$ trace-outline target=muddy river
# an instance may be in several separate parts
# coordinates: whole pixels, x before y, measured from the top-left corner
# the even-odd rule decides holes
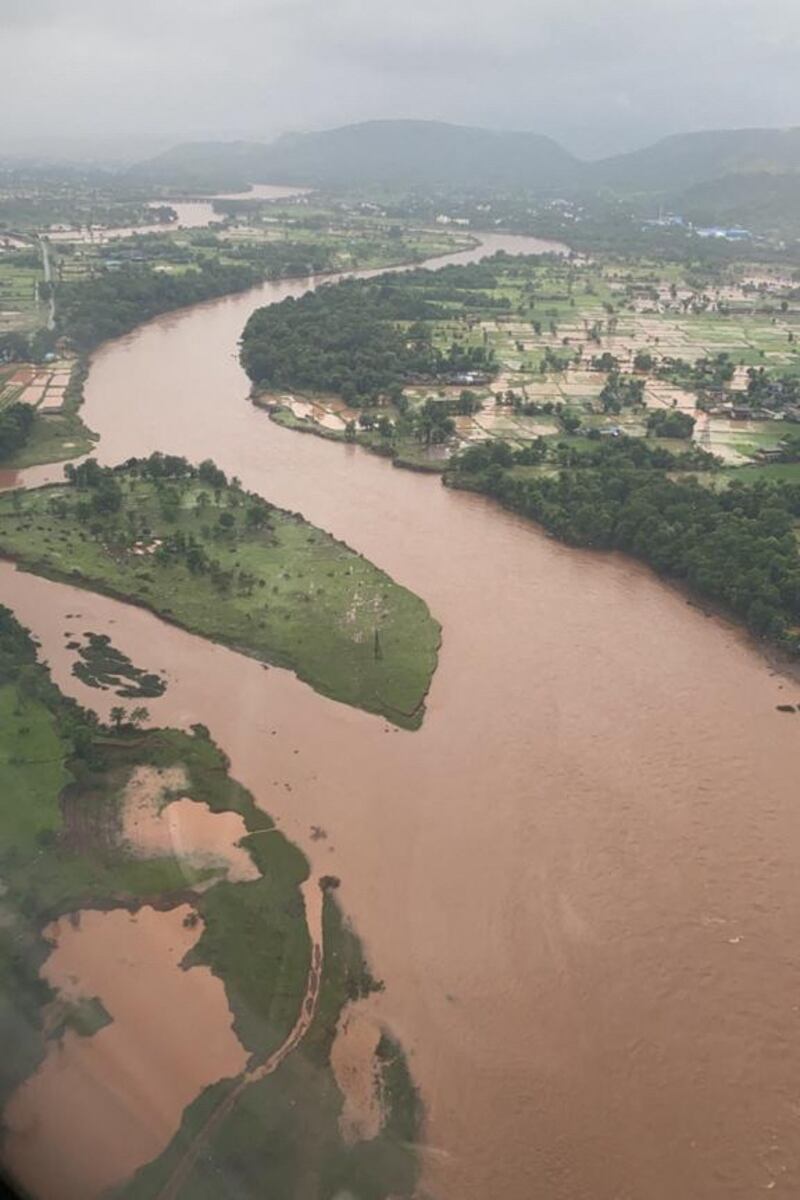
[[[776,712],[777,703],[800,700],[800,686],[774,673],[738,629],[703,614],[633,561],[569,549],[477,496],[448,492],[437,479],[406,473],[358,449],[284,431],[246,401],[247,382],[236,361],[236,341],[252,308],[305,290],[307,282],[275,284],[160,319],[96,354],[87,387],[85,420],[101,434],[98,458],[109,463],[156,449],[214,460],[246,485],[341,537],[424,597],[443,626],[443,646],[423,728],[411,734],[317,695],[286,671],[270,670],[113,601],[0,568],[0,595],[39,637],[59,684],[89,704],[98,697],[72,677],[64,632],[77,627],[108,633],[135,662],[168,672],[168,692],[147,705],[161,723],[204,722],[232,759],[232,770],[320,872],[341,877],[341,899],[386,987],[369,1016],[386,1022],[405,1047],[426,1107],[424,1190],[440,1200],[737,1200],[767,1191],[794,1197],[800,1184],[800,719]],[[496,237],[481,250],[536,248],[523,239]],[[27,473],[32,482],[60,472],[46,469]]]
[[[108,241],[138,234],[160,233],[173,231],[177,229],[196,229],[215,224],[224,218],[214,210],[213,199],[228,200],[248,200],[277,201],[301,194],[308,189],[286,186],[256,184],[248,192],[236,193],[225,193],[215,197],[200,199],[166,199],[152,203],[169,205],[177,214],[176,221],[169,223],[157,223],[132,227],[107,228],[96,226],[79,229],[56,229],[47,235],[53,241],[104,243]]]

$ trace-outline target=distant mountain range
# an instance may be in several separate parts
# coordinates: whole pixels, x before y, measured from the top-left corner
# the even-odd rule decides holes
[[[581,161],[547,136],[532,133],[500,132],[427,121],[393,120],[361,123],[321,132],[285,135],[270,144],[247,142],[181,144],[130,169],[136,179],[193,188],[226,183],[279,183],[342,188],[353,187],[517,187],[546,192],[608,189],[626,196],[678,196],[699,189],[698,201],[709,203],[719,181],[747,193],[751,202],[760,190],[774,195],[793,188],[775,187],[775,177],[800,172],[800,128],[726,130],[673,135],[643,149],[592,162]]]

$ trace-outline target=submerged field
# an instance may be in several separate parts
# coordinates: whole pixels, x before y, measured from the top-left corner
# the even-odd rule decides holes
[[[301,519],[242,491],[208,463],[197,473],[181,460],[172,460],[173,477],[154,477],[151,471],[164,469],[157,455],[155,468],[143,462],[114,472],[78,468],[74,486],[56,486],[0,498],[0,552],[15,558],[24,568],[133,600],[191,630],[227,644],[267,663],[288,667],[322,693],[412,728],[421,723],[425,698],[436,663],[440,631],[424,603],[348,547]]]

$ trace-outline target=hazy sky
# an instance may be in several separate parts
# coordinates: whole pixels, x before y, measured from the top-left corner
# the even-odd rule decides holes
[[[374,117],[418,117],[546,132],[583,154],[599,154],[638,145],[667,132],[724,126],[800,124],[800,3],[796,0],[433,0],[135,0],[0,0],[2,143],[28,137],[145,137],[166,141],[188,138],[273,135],[287,129],[321,128]]]

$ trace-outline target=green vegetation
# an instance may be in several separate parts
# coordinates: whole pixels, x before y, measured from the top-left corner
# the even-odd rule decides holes
[[[192,735],[156,728],[143,734],[128,727],[113,733],[60,693],[36,659],[34,644],[7,609],[0,608],[0,871],[3,881],[0,911],[0,1100],[5,1100],[42,1059],[48,1038],[60,1037],[67,1025],[89,1037],[111,1019],[97,999],[65,1005],[39,977],[38,970],[47,953],[42,928],[58,915],[86,908],[136,907],[153,902],[164,908],[184,903],[192,883],[208,876],[171,857],[135,858],[120,839],[120,815],[126,784],[137,767],[181,767],[187,775],[186,793],[215,812],[239,812],[250,835],[243,842],[261,874],[257,880],[239,884],[217,877],[212,887],[192,898],[205,927],[189,961],[208,965],[224,982],[239,1038],[260,1059],[281,1046],[296,1021],[305,992],[310,962],[310,946],[300,885],[308,877],[305,858],[280,835],[244,789],[229,778],[223,756],[199,725]],[[349,1148],[341,1143],[337,1127],[342,1101],[330,1069],[330,1048],[342,1006],[376,987],[329,891],[324,897],[323,968],[316,1018],[300,1049],[288,1056],[277,1073],[246,1089],[215,1135],[211,1148],[219,1164],[296,1194],[309,1175],[308,1148],[301,1140],[313,1128],[321,1173],[353,1185],[366,1162],[368,1195],[378,1198],[412,1192],[417,1170],[413,1148],[419,1117],[414,1091],[401,1058],[392,1059],[396,1082],[383,1131],[373,1142]],[[187,1111],[183,1129],[161,1160],[144,1170],[124,1195],[153,1195],[138,1189],[181,1151],[196,1113],[204,1111],[228,1083],[210,1089]],[[191,1197],[206,1195],[207,1180],[192,1181]]]
[[[0,551],[16,558],[25,568],[130,599],[188,628],[262,660],[290,668],[322,693],[414,729],[422,720],[424,700],[435,665],[440,631],[423,602],[341,543],[292,514],[277,509],[231,482],[209,462],[196,469],[181,459],[156,455],[114,470],[101,469],[92,460],[68,471],[71,484],[0,497]]]
[[[655,437],[685,439],[690,439],[695,427],[695,419],[689,414],[674,409],[672,410],[657,410],[647,415],[647,428]]]
[[[316,1015],[298,1051],[287,1057],[274,1073],[250,1085],[231,1112],[209,1132],[202,1158],[178,1190],[176,1200],[217,1200],[221,1186],[228,1195],[351,1195],[370,1200],[413,1195],[417,1175],[415,1147],[421,1116],[419,1101],[401,1051],[385,1035],[378,1049],[386,1120],[375,1138],[345,1147],[337,1130],[342,1101],[328,1065],[343,995],[355,999],[378,986],[365,973],[358,946],[328,892],[323,907],[323,941],[326,948],[325,966]],[[231,1087],[223,1082],[208,1089],[186,1111],[180,1131],[164,1153],[115,1194],[117,1200],[146,1200],[159,1192],[169,1180],[197,1134]]]
[[[496,437],[520,447],[543,436],[554,444],[566,437],[625,434],[636,438],[689,440],[730,463],[742,464],[779,449],[785,422],[800,421],[800,291],[782,270],[738,264],[664,262],[634,257],[596,255],[590,260],[552,256],[514,258],[501,254],[476,265],[412,272],[392,285],[389,277],[329,288],[311,304],[290,302],[253,316],[243,342],[243,360],[255,382],[254,400],[284,424],[323,436],[356,441],[400,464],[439,471],[457,446]],[[411,361],[419,346],[430,348],[429,363]],[[312,318],[318,304],[323,316],[314,329]],[[356,331],[347,324],[363,308]],[[315,344],[316,333],[325,333],[325,345]]]
[[[42,317],[43,273],[41,255],[34,244],[21,250],[0,252],[0,338],[9,331],[28,331],[40,323]]]
[[[113,646],[108,636],[87,632],[85,646],[76,643],[81,660],[73,665],[72,672],[88,686],[104,690],[113,689],[118,696],[126,698],[153,698],[162,695],[166,689],[166,685],[160,676],[136,667],[127,656]]]
[[[433,343],[429,322],[446,315],[445,303],[452,303],[446,268],[436,273],[423,270],[366,281],[349,281],[255,311],[246,325],[242,342],[242,363],[252,381],[260,388],[304,388],[335,393],[354,406],[378,402],[382,398],[397,398],[405,384],[422,380],[450,379],[466,372],[494,373],[493,355],[481,345],[467,346],[454,342],[444,350]],[[469,284],[464,272],[487,276],[480,268],[460,268],[461,289],[453,299],[463,301]]]
[[[0,412],[0,463],[5,462],[10,459],[25,446],[30,437],[35,418],[34,410],[26,403],[14,402]]]
[[[21,416],[20,421],[24,434],[23,440],[16,439],[16,447],[11,451],[11,441],[5,442],[8,452],[4,453],[0,439],[0,464],[7,468],[20,469],[46,463],[57,463],[89,453],[96,441],[96,437],[84,424],[79,414],[83,398],[83,388],[88,371],[88,362],[80,357],[73,363],[69,382],[64,391],[61,411],[53,413],[41,413],[26,404],[13,403],[9,408],[27,408],[33,419]],[[6,410],[0,411],[0,432],[3,427]]]

